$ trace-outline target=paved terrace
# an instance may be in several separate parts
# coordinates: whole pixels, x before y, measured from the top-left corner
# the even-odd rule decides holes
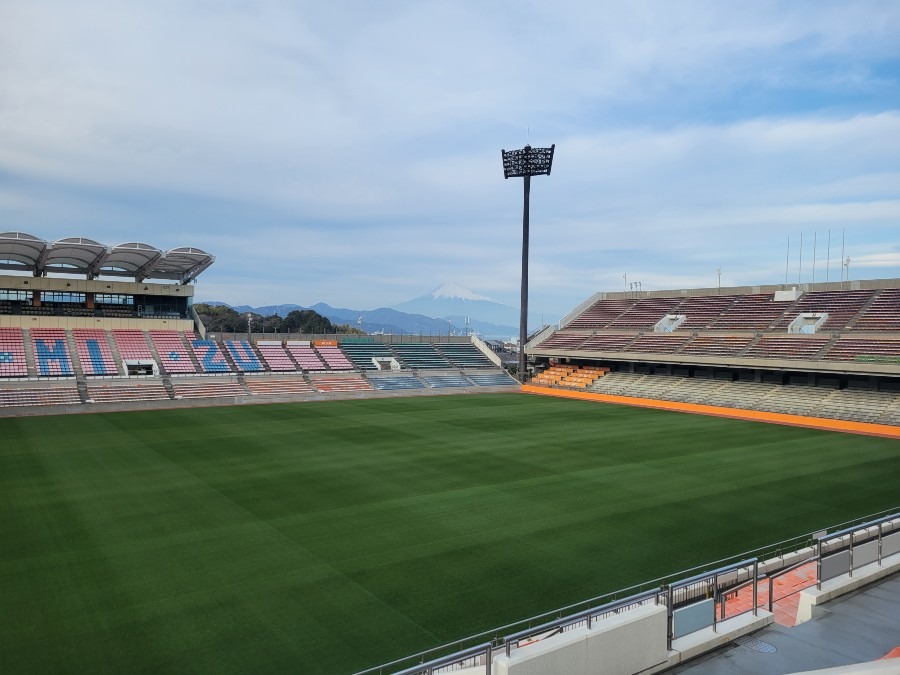
[[[793,627],[789,627],[775,623],[758,632],[740,639],[741,644],[734,643],[672,669],[666,673],[689,675],[777,675],[859,664],[880,659],[900,645],[900,574],[896,574],[883,581],[840,597],[816,609],[812,620]],[[894,660],[897,668],[888,672],[900,673],[900,658]]]

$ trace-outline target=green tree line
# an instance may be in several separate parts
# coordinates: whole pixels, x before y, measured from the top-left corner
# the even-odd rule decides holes
[[[277,315],[265,316],[250,312],[252,333],[298,333],[313,334],[346,333],[359,334],[363,332],[345,324],[334,324],[327,318],[312,310],[292,310],[285,318]],[[195,303],[194,308],[207,330],[211,332],[222,332],[247,333],[247,313],[240,313],[227,306],[213,306],[203,303]]]

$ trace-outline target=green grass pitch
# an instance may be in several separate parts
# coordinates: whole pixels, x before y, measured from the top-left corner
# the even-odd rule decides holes
[[[0,419],[0,673],[85,672],[346,673],[588,597],[896,505],[900,480],[900,443],[892,440],[519,394],[431,397]]]

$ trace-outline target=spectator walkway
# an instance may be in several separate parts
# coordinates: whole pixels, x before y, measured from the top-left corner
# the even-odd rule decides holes
[[[773,612],[776,623],[783,626],[795,627],[801,591],[816,585],[816,564],[814,561],[774,579],[772,587],[774,601]],[[751,585],[739,590],[737,596],[727,595],[725,619],[753,609],[753,590]],[[757,605],[762,609],[767,609],[769,601],[769,580],[762,579],[758,584]]]
[[[900,575],[896,575],[826,603],[812,620],[790,627],[778,621],[757,632],[734,641],[720,649],[665,672],[682,675],[718,675],[723,673],[782,674],[864,664],[897,655],[900,644]],[[900,659],[895,670],[881,672],[900,672]]]

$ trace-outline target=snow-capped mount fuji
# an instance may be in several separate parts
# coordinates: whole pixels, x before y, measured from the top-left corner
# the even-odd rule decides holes
[[[465,317],[469,317],[470,322],[487,322],[508,330],[510,335],[516,334],[519,317],[519,310],[477,293],[455,282],[449,282],[440,286],[428,294],[394,305],[395,310],[443,319],[452,319],[457,326],[465,323]]]
[[[435,299],[443,299],[471,301],[484,301],[492,303],[501,304],[492,298],[480,295],[461,285],[455,282],[447,282],[442,285],[433,291],[430,296]]]

